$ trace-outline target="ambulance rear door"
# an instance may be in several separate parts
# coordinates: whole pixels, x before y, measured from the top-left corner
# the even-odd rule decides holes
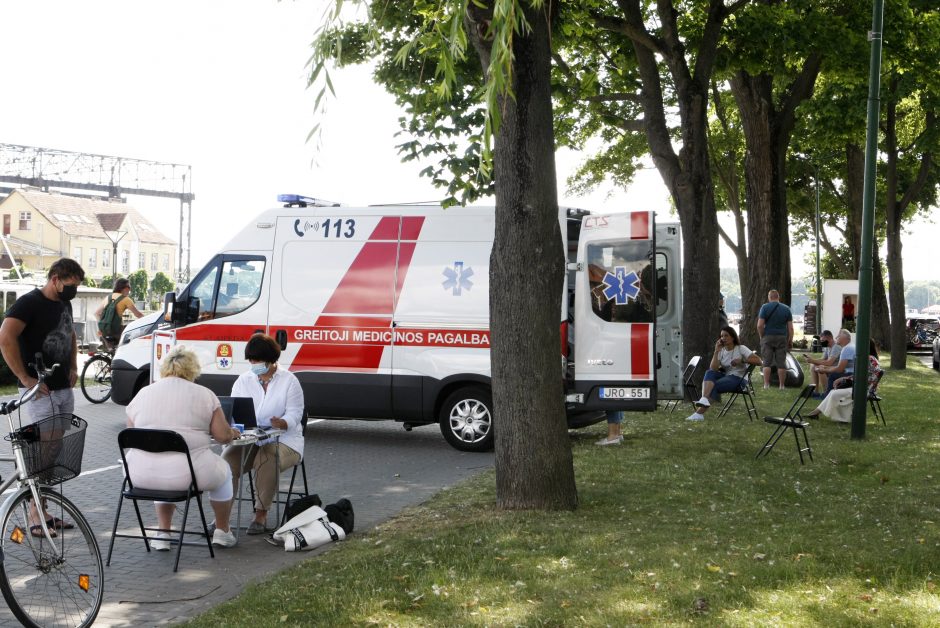
[[[656,369],[654,353],[657,285],[655,269],[655,228],[653,211],[583,216],[579,239],[575,279],[574,338],[574,397],[584,410],[653,410],[656,406]]]

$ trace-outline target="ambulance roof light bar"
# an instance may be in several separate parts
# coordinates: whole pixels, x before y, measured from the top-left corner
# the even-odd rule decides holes
[[[294,194],[279,194],[277,198],[278,202],[283,202],[285,207],[305,207],[309,206],[322,207],[339,207],[340,203]]]

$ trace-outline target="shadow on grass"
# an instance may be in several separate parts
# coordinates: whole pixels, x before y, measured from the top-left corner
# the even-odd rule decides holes
[[[851,441],[847,427],[821,419],[809,427],[816,461],[800,466],[792,441],[782,440],[767,459],[753,458],[773,427],[761,421],[748,421],[742,406],[723,418],[690,425],[683,412],[628,415],[623,446],[599,448],[592,445],[604,426],[571,434],[581,507],[573,512],[502,512],[494,510],[494,476],[490,471],[373,530],[280,575],[193,623],[197,625],[368,625],[423,626],[454,625],[672,625],[693,622],[705,625],[936,625],[940,604],[932,570],[940,557],[940,508],[935,479],[940,401],[934,393],[940,376],[918,365],[903,373],[889,372],[882,385],[888,426],[869,422],[866,441]],[[760,415],[785,412],[798,391],[757,391]]]

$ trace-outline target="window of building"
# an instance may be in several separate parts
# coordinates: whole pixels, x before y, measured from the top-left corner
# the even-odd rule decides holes
[[[138,258],[138,269],[145,269],[146,267],[146,255],[144,252],[140,252]]]
[[[121,271],[125,274],[129,274],[129,265],[130,253],[126,249],[121,252]]]
[[[111,264],[110,257],[111,259],[111,251],[107,249],[102,249],[101,254],[102,261],[101,268],[110,268]]]
[[[150,270],[153,271],[157,271],[158,267],[158,254],[156,253],[151,253]]]
[[[82,255],[83,251],[82,247],[73,247],[72,258],[81,265],[82,261]]]
[[[162,257],[162,270],[165,271],[169,271],[170,269],[170,258],[169,254],[163,254]]]
[[[88,268],[97,268],[97,249],[93,248],[90,248],[88,258]]]
[[[19,231],[31,231],[31,211],[21,211],[19,214]]]

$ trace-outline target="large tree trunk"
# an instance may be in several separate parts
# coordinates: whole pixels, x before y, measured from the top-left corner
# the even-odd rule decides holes
[[[863,150],[859,145],[850,143],[846,145],[846,171],[845,192],[847,216],[844,238],[850,252],[850,263],[852,277],[857,279],[861,264],[861,235],[863,211],[864,171],[865,154]]]
[[[889,311],[884,278],[884,271],[879,252],[880,246],[876,237],[872,249],[872,255],[873,273],[870,326],[870,335],[878,344],[879,348],[888,349],[892,346],[890,335]]]
[[[558,218],[550,81],[549,10],[535,11],[523,3],[532,32],[513,37],[512,97],[504,97],[500,105],[502,120],[495,137],[494,165],[496,206],[495,236],[490,263],[490,310],[492,389],[496,419],[495,431],[497,506],[509,509],[574,509],[578,502],[561,385],[559,329],[565,259]],[[468,10],[468,30],[485,68],[489,66],[489,42],[484,40],[489,16],[478,8]]]
[[[621,27],[633,43],[641,81],[640,95],[647,138],[653,160],[676,205],[683,233],[683,347],[686,361],[693,355],[710,355],[717,337],[717,316],[706,316],[715,310],[720,288],[719,273],[719,240],[707,141],[707,117],[708,89],[722,24],[727,12],[721,0],[711,0],[698,48],[693,72],[686,57],[684,39],[679,32],[676,13],[670,0],[657,0],[656,9],[661,29],[655,37],[647,30],[639,0],[623,0],[619,3],[626,20]],[[680,151],[676,154],[664,106],[663,78],[675,85],[680,124]],[[658,54],[668,69],[668,77],[661,76]]]
[[[792,303],[792,289],[786,181],[786,157],[795,122],[796,107],[811,96],[821,65],[821,56],[812,53],[805,60],[799,73],[781,94],[779,108],[775,105],[774,76],[764,73],[753,75],[742,69],[731,78],[731,89],[739,110],[747,151],[745,157],[745,179],[748,238],[748,285],[742,284],[742,317],[740,336],[743,344],[757,347],[756,316],[770,289],[779,290],[781,302]]]

